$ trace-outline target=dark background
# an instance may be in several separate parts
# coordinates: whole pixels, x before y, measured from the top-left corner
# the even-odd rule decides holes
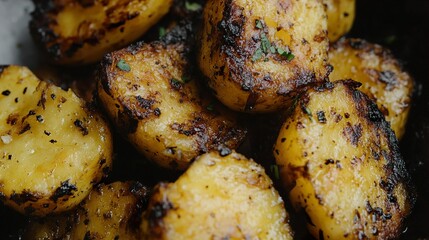
[[[349,37],[362,38],[385,46],[391,49],[396,57],[400,59],[405,67],[416,80],[416,89],[406,133],[401,142],[401,150],[409,168],[415,184],[418,196],[413,212],[407,220],[405,229],[401,239],[429,239],[429,101],[429,64],[429,0],[357,0],[357,9],[355,23]],[[25,226],[26,219],[3,207],[0,202],[0,239],[18,239],[21,227]],[[146,175],[139,170],[142,166],[135,168],[132,162],[127,162],[123,167],[129,170],[127,178],[138,175],[145,175],[141,180],[147,184],[153,184],[154,178],[158,180],[159,176],[155,176],[159,170],[153,171]],[[40,59],[30,59],[26,56],[33,56],[32,41],[27,39],[28,45],[24,42],[23,46],[18,45],[16,50],[24,56],[24,64],[36,67],[42,65]],[[129,146],[119,149],[119,154],[125,157],[136,153]],[[297,238],[308,238],[309,235],[297,233]],[[112,177],[122,179],[123,175]],[[1,5],[1,1],[6,2],[8,0],[0,0],[0,7],[6,5]],[[172,173],[171,180],[176,176]],[[1,22],[5,16],[0,16]],[[0,63],[6,63],[3,58]],[[19,24],[25,26],[26,22],[22,23]],[[120,139],[118,145],[122,145]],[[22,30],[25,34],[27,29]],[[25,10],[27,15],[29,10]]]
[[[414,100],[407,127],[406,135],[401,141],[401,150],[408,165],[416,187],[418,196],[416,204],[412,214],[408,219],[402,239],[429,239],[429,93],[429,0],[392,1],[386,0],[357,0],[357,8],[355,24],[349,36],[363,38],[384,45],[391,49],[396,57],[403,61],[405,69],[409,71],[417,83]]]

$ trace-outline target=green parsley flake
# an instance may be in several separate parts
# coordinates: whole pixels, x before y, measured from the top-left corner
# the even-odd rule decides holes
[[[305,113],[309,116],[310,120],[312,120],[312,113],[310,109],[306,107],[303,108],[303,109]]]
[[[159,30],[159,38],[161,38],[165,36],[166,34],[166,29],[164,27],[160,27]]]
[[[212,104],[210,104],[205,108],[209,111],[213,111],[214,109],[214,103],[210,103]]]
[[[261,29],[263,29],[263,25],[261,21],[260,20],[256,20],[255,22],[256,24],[256,28]]]
[[[189,11],[197,11],[201,9],[202,7],[199,3],[191,2],[186,1],[185,4],[185,8]]]
[[[258,48],[255,52],[252,57],[252,61],[255,62],[262,58],[262,55],[263,53],[261,48]]]
[[[186,76],[182,76],[182,79],[181,79],[183,83],[187,83],[191,81],[191,78]]]
[[[275,165],[271,165],[270,168],[271,171],[274,175],[275,179],[279,180],[280,178],[279,174],[279,170],[278,165],[274,164]]]
[[[281,48],[277,48],[277,53],[282,56],[286,58],[287,61],[289,61],[293,60],[295,56],[292,54],[288,48],[285,50],[284,50]]]
[[[173,78],[171,79],[172,83],[177,84],[185,84],[191,81],[191,79],[189,77],[185,76],[184,76],[180,79]]]
[[[131,67],[128,65],[129,64],[124,61],[126,60],[120,59],[117,63],[117,65],[116,65],[120,70],[128,72],[131,70]]]
[[[183,84],[184,82],[178,79],[174,78],[172,78],[171,81],[173,84]]]
[[[267,37],[265,33],[261,33],[261,45],[263,53],[267,54],[271,47],[271,44]]]

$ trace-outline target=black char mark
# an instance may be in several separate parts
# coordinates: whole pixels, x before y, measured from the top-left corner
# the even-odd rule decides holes
[[[386,161],[384,168],[387,177],[381,180],[379,184],[382,189],[385,190],[388,197],[389,202],[397,207],[396,198],[394,195],[394,191],[397,185],[403,183],[406,187],[409,194],[407,197],[410,202],[411,206],[414,205],[415,199],[415,191],[412,185],[410,176],[405,166],[405,163],[400,153],[398,141],[393,131],[390,127],[390,124],[385,120],[384,116],[375,103],[364,94],[351,86],[349,90],[354,101],[355,107],[362,118],[366,119],[368,124],[372,125],[380,136],[385,138],[388,145],[388,151],[382,151],[382,154]]]
[[[52,200],[55,202],[60,198],[65,196],[69,196],[73,195],[73,192],[77,191],[77,187],[69,182],[71,181],[69,180],[67,180],[63,182],[62,181],[60,187],[58,187],[50,198]]]
[[[19,205],[23,204],[27,202],[36,202],[41,198],[40,194],[34,193],[28,190],[24,190],[23,192],[18,194],[16,193],[12,193],[10,197],[10,200],[14,201],[15,203]]]
[[[86,128],[81,120],[77,119],[74,121],[74,125],[81,131],[83,136],[89,135],[87,134],[89,133],[87,128]]]
[[[244,29],[246,19],[243,13],[244,9],[234,4],[231,0],[227,0],[225,3],[225,8],[223,14],[223,18],[218,25],[218,29],[221,42],[220,46],[221,54],[226,54],[226,63],[229,67],[231,79],[241,86],[241,90],[248,91],[252,90],[255,84],[255,81],[251,72],[247,69],[246,64],[250,55],[250,48],[243,49],[240,43]]]

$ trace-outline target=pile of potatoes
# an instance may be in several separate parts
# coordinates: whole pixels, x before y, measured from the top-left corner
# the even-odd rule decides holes
[[[414,85],[413,80],[387,48],[363,40],[343,37],[352,27],[355,13],[355,0],[211,0],[196,2],[173,0],[54,0],[36,1],[29,28],[34,39],[54,64],[68,66],[78,70],[85,64],[94,69],[93,100],[85,101],[73,92],[36,77],[26,66],[0,66],[0,202],[30,218],[23,239],[294,239],[294,226],[288,220],[305,216],[308,231],[315,239],[394,239],[400,236],[405,218],[410,214],[414,203],[414,194],[409,175],[398,147],[398,141],[404,133]],[[139,158],[181,175],[172,183],[158,178],[159,184],[152,186],[130,179],[111,182],[108,176],[117,161],[126,161],[115,153],[114,138],[123,138],[139,152]],[[270,145],[276,164],[269,167],[273,174],[267,174],[262,159],[253,160],[239,153],[244,147],[256,152],[261,146],[252,145],[249,121],[257,115],[270,113],[282,120]],[[146,41],[138,41],[146,33]]]

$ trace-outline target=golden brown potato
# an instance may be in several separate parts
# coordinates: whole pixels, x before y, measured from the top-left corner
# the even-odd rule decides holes
[[[103,105],[121,133],[140,151],[149,159],[164,167],[175,169],[185,169],[195,157],[210,150],[215,149],[220,145],[224,145],[230,148],[236,148],[245,135],[245,130],[238,126],[236,122],[236,115],[227,111],[211,97],[209,93],[202,91],[197,82],[190,71],[186,47],[182,43],[172,44],[165,44],[160,41],[150,44],[141,43],[107,55],[102,64],[99,75],[98,94]]]
[[[328,22],[328,37],[330,42],[334,42],[344,35],[349,32],[353,25],[354,20],[355,16],[355,0],[323,0],[323,2],[326,6],[327,10]]]
[[[139,227],[142,212],[143,203],[146,201],[147,189],[139,183],[135,182],[117,182],[107,185],[102,184],[96,187],[82,203],[77,208],[70,212],[52,216],[42,219],[32,219],[27,228],[24,235],[24,239],[94,239],[106,240],[123,239],[139,239],[140,234]]]
[[[281,198],[273,186],[271,179],[266,175],[264,170],[261,166],[239,154],[226,148],[222,148],[217,152],[210,152],[199,157],[181,177],[174,183],[158,185],[149,201],[149,205],[142,222],[141,229],[143,239],[292,239],[292,233],[288,223],[288,217]]]
[[[39,80],[25,67],[13,66],[0,67],[0,104],[1,108],[0,117],[0,201],[22,213],[37,215],[45,215],[49,213],[65,211],[75,206],[85,198],[91,190],[93,185],[109,172],[112,160],[112,141],[110,131],[107,124],[98,113],[71,91],[65,91],[53,85]]]
[[[329,53],[329,59],[334,69],[330,77],[331,80],[352,79],[363,84],[360,90],[369,96],[372,100],[376,102],[379,108],[384,115],[399,139],[403,136],[409,112],[411,105],[411,101],[414,84],[413,80],[408,73],[404,71],[399,63],[391,53],[390,51],[376,44],[372,44],[360,39],[342,39],[331,47]]]
[[[35,7],[30,24],[30,29],[34,38],[44,49],[55,62],[59,64],[68,64],[77,65],[93,63],[101,59],[104,54],[123,47],[129,44],[137,39],[141,36],[163,16],[167,13],[173,2],[172,0],[91,0],[87,1],[77,0],[33,0],[35,3]]]
[[[327,52],[328,46],[326,13],[322,2],[318,0],[284,1],[280,0],[254,1],[234,0],[230,1],[222,0],[209,0],[206,5],[204,11],[202,36],[198,59],[201,70],[208,79],[209,85],[215,92],[218,99],[230,108],[238,111],[269,112],[284,108],[290,104],[295,96],[308,84],[324,81],[330,71],[327,66]]]
[[[384,117],[375,104],[364,94],[356,89],[359,83],[351,81],[339,81],[311,89],[299,99],[291,116],[282,127],[274,151],[281,176],[289,192],[290,199],[296,208],[301,208],[308,217],[308,227],[313,236],[319,239],[393,239],[399,236],[404,219],[410,212],[414,200],[409,188],[409,177],[399,150],[397,140]]]

